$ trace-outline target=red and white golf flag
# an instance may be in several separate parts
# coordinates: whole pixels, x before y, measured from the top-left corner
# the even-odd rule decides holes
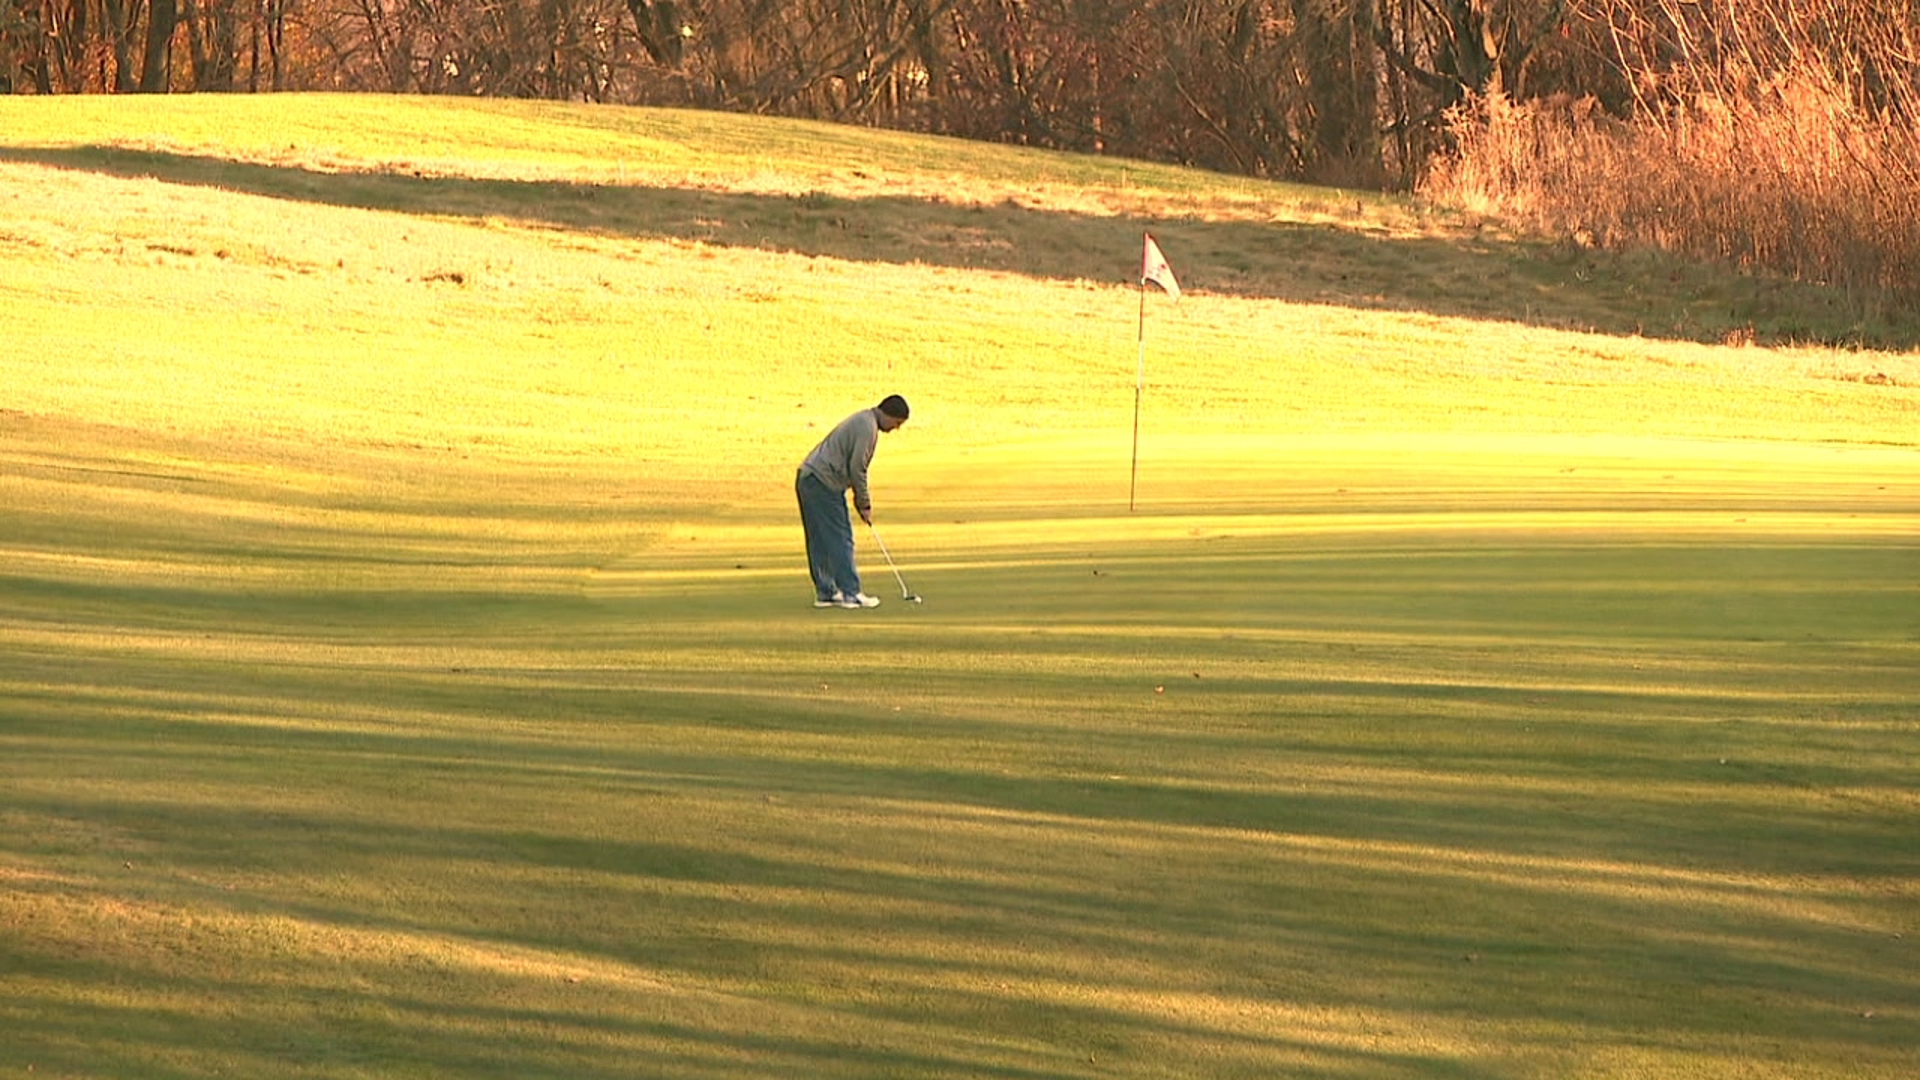
[[[1178,300],[1180,293],[1180,288],[1170,265],[1150,234],[1145,234],[1141,278],[1141,285],[1151,282],[1159,286],[1173,299]]]

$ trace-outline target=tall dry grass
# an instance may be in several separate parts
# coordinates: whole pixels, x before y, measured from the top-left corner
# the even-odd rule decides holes
[[[1604,115],[1590,98],[1515,103],[1499,95],[1478,99],[1452,117],[1458,152],[1434,164],[1422,194],[1543,232],[1606,248],[1652,247],[1846,289],[1865,312],[1920,300],[1920,140],[1911,121],[1856,105],[1839,82],[1815,65],[1800,64],[1774,79],[1710,87],[1625,122]]]

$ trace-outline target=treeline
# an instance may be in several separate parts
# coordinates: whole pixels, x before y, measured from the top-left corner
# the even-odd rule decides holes
[[[1697,89],[1756,79],[1805,59],[1844,74],[1847,90],[1864,107],[1908,111],[1916,82],[1913,0],[729,0],[0,0],[0,88],[32,93],[329,90],[506,96],[677,105],[788,115],[1186,163],[1243,174],[1409,187],[1449,140],[1445,110],[1496,91],[1516,100],[1592,97],[1605,115],[1623,119],[1672,108]]]

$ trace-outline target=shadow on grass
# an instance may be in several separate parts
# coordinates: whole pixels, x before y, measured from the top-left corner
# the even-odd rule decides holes
[[[861,752],[901,722],[841,709],[842,739],[798,758],[715,731],[702,746],[663,749],[665,728],[715,704],[654,693],[616,698],[556,671],[525,672],[519,691],[446,696],[443,681],[396,673],[376,688],[293,667],[252,673],[272,695],[246,703],[247,717],[313,721],[309,727],[198,720],[206,699],[127,691],[160,672],[97,672],[22,700],[13,747],[133,782],[144,772],[169,779],[151,794],[12,799],[8,811],[80,832],[96,849],[80,857],[115,904],[178,909],[178,923],[268,920],[278,956],[305,957],[311,977],[262,976],[239,954],[231,976],[179,979],[167,950],[113,965],[34,955],[22,968],[71,984],[119,987],[120,1008],[48,1002],[37,1029],[95,1045],[84,1072],[170,1046],[292,1057],[326,1073],[369,1061],[430,1065],[462,1075],[545,1075],[541,1054],[560,1045],[575,1076],[624,1075],[639,1050],[655,1075],[1110,1076],[1092,1059],[1187,1047],[1247,1068],[1292,1061],[1291,1076],[1447,1077],[1484,1074],[1432,1033],[1459,1024],[1572,1031],[1593,1044],[1734,1051],[1764,1015],[1769,1038],[1844,1053],[1875,1077],[1915,1033],[1899,1012],[1920,987],[1882,939],[1817,911],[1846,903],[1828,850],[1851,844],[1826,813],[1750,808],[1766,825],[1729,843],[1724,868],[1706,866],[1647,795],[1629,807],[1513,797],[1552,769],[1539,759],[1492,760],[1466,731],[1421,758],[1431,787],[1304,782],[1258,794],[1184,791],[1165,782],[1087,783],[1037,767],[1019,778],[968,761],[960,748],[998,743],[1055,752],[1024,726],[956,720],[915,726],[947,768],[882,766]],[[531,948],[560,968],[591,958],[659,978],[658,987],[620,999],[576,993],[534,964],[462,963],[459,952]],[[776,731],[816,731],[820,706],[743,693],[729,708],[766,714]],[[1353,1022],[1420,1025],[1419,1050],[1342,1037]],[[1208,751],[1222,772],[1287,757],[1285,746],[1240,745]],[[1640,773],[1625,751],[1606,767],[1651,794],[1695,785]],[[1173,725],[1132,750],[1191,760],[1190,734]],[[401,942],[390,956],[328,952],[339,932]],[[58,828],[6,843],[13,859],[41,860],[61,842]],[[325,719],[338,711],[392,716],[388,732],[340,731]],[[409,731],[412,710],[466,721],[466,736]],[[742,988],[724,1007],[689,1008],[687,989]],[[1847,1021],[1859,1001],[1894,1012],[1878,1025]],[[1772,878],[1737,854],[1767,846]],[[1696,800],[1703,834],[1725,810]],[[1218,1013],[1174,1004],[1191,997],[1220,1002]]]
[[[392,172],[332,172],[164,152],[88,146],[72,148],[0,148],[0,159],[362,209],[517,221],[613,236],[678,240],[851,260],[1000,271],[1062,281],[1126,282],[1142,228],[1151,228],[1175,258],[1187,287],[1223,295],[1510,322],[1541,327],[1711,343],[1730,339],[1907,349],[1920,342],[1920,325],[1859,312],[1852,300],[1834,290],[1761,279],[1659,256],[1622,257],[1471,233],[1409,239],[1328,224],[1137,219],[1031,209],[1011,201],[985,207],[898,196],[848,198],[817,192],[788,196],[691,189],[426,176]]]
[[[19,917],[0,938],[0,1021],[16,1020],[42,1072],[181,1077],[223,1072],[611,1077],[1276,1075],[1334,1077],[1566,1076],[1619,1049],[1789,1074],[1844,1060],[1858,1077],[1896,1077],[1920,1040],[1920,972],[1894,935],[1920,858],[1910,842],[1916,708],[1910,676],[1914,547],[1906,538],[1702,545],[1506,537],[1497,548],[1412,533],[1391,551],[1342,538],[1221,541],[1199,554],[1103,541],[1098,556],[1019,555],[929,570],[924,588],[955,601],[916,612],[777,614],[793,590],[721,573],[610,599],[547,577],[500,594],[431,569],[472,552],[425,536],[406,551],[421,573],[273,590],[207,572],[224,518],[72,535],[51,509],[7,520],[13,551],[102,558],[21,560],[0,579],[0,904]],[[328,527],[263,535],[231,560],[255,568],[394,558],[379,536]]]
[[[554,595],[524,601],[552,623],[545,664],[474,672],[328,657],[328,641],[299,649],[299,604],[223,626],[214,640],[272,634],[295,650],[286,660],[146,656],[122,646],[29,657],[10,693],[9,766],[66,782],[66,795],[10,797],[5,812],[34,825],[3,845],[12,862],[63,861],[117,902],[311,927],[318,981],[253,985],[243,961],[232,979],[199,976],[211,1015],[290,1009],[276,1038],[174,1006],[114,1008],[114,1031],[147,1032],[125,1054],[225,1042],[236,1053],[290,1053],[326,1073],[368,1060],[418,1061],[489,1074],[447,1017],[522,1023],[567,1047],[573,1076],[620,1075],[610,1043],[648,1049],[659,1075],[1104,1075],[1095,1064],[1038,1059],[1074,1047],[1121,1055],[1200,1046],[1252,1068],[1294,1061],[1293,1075],[1451,1076],[1479,1071],[1447,1050],[1347,1044],[1312,1024],[1419,1022],[1573,1031],[1594,1043],[1734,1053],[1762,1022],[1773,1039],[1848,1056],[1873,1077],[1917,1034],[1904,1016],[1920,985],[1871,926],[1879,916],[1857,884],[1916,871],[1899,805],[1861,798],[1911,781],[1902,727],[1826,735],[1813,765],[1798,765],[1807,731],[1724,726],[1725,719],[1797,714],[1847,680],[1844,649],[1807,657],[1773,680],[1713,666],[1716,647],[1684,646],[1663,690],[1601,686],[1580,642],[1510,641],[1493,657],[1461,644],[1433,611],[1422,658],[1369,646],[1328,666],[1306,644],[1238,646],[1180,635],[1152,639],[1156,665],[1268,660],[1274,667],[1125,706],[1090,670],[1084,641],[1016,671],[946,672],[937,660],[1003,646],[994,632],[922,630],[838,672],[848,690],[814,693],[813,632],[755,625],[756,662],[722,678],[700,673],[701,640],[659,612],[628,634],[634,666],[614,670],[569,656],[618,613]],[[323,943],[337,930],[597,959],[693,986],[752,988],[727,1018],[574,1001],[550,979],[468,971],[428,950],[341,962]],[[1381,598],[1354,599],[1365,574],[1333,572],[1313,567],[1362,625]],[[175,987],[166,959],[142,958],[106,983]],[[32,968],[58,980],[107,980],[106,969],[34,954]],[[885,680],[900,665],[915,669],[911,714],[889,711]],[[539,1075],[532,1037],[505,1033],[490,1050]],[[86,1006],[46,1003],[53,1025],[87,1033]],[[779,1015],[785,1007],[832,1014],[824,1030]],[[9,590],[15,604],[63,606],[62,597]],[[229,601],[180,594],[173,603],[224,612]],[[1128,665],[1123,644],[1108,643],[1098,665]],[[1550,554],[1556,574],[1584,558],[1561,547]],[[466,616],[456,603],[428,656]]]

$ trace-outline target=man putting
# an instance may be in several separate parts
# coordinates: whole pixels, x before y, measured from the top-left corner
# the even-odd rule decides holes
[[[815,607],[873,608],[881,600],[863,593],[855,564],[853,535],[844,492],[852,489],[854,505],[862,520],[871,526],[872,520],[867,474],[880,434],[900,428],[910,416],[907,402],[898,394],[888,396],[876,407],[860,410],[837,425],[808,455],[797,472],[796,489],[811,574],[816,592]]]

